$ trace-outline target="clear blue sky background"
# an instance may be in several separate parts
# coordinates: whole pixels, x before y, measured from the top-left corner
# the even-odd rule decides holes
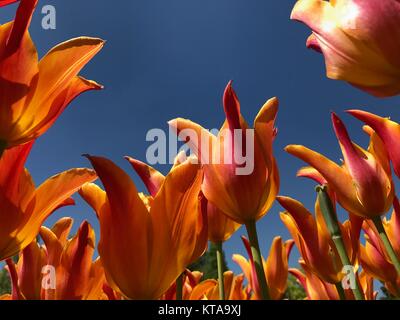
[[[343,83],[326,79],[322,56],[304,48],[309,31],[304,25],[288,20],[295,1],[267,0],[140,0],[120,1],[90,0],[40,1],[30,30],[41,56],[54,45],[70,38],[83,35],[100,37],[107,40],[106,48],[83,70],[82,75],[106,85],[104,91],[87,93],[75,100],[48,132],[37,141],[27,164],[37,184],[54,174],[72,167],[90,166],[88,161],[80,155],[86,153],[108,157],[130,172],[130,167],[122,157],[128,155],[144,160],[149,143],[145,141],[146,132],[153,128],[167,129],[167,121],[176,117],[190,118],[208,128],[218,128],[224,119],[221,98],[226,83],[232,79],[242,105],[242,113],[250,124],[266,99],[276,95],[281,101],[277,124],[280,131],[275,143],[275,154],[278,160],[281,177],[281,194],[295,197],[312,210],[315,201],[314,183],[294,176],[303,163],[282,151],[285,145],[293,143],[301,143],[319,151],[338,161],[342,157],[330,123],[330,111],[335,110],[344,119],[354,140],[364,146],[368,143],[359,123],[343,113],[346,108],[362,108],[400,120],[400,98],[377,100]],[[273,236],[280,235],[286,240],[290,236],[279,218],[280,206],[276,204],[259,223],[258,227],[262,250],[266,256]],[[53,224],[60,216],[70,215],[76,220],[75,231],[82,219],[88,219],[98,231],[98,223],[91,209],[77,196],[77,206],[60,211],[48,219],[47,224]],[[41,28],[41,7],[47,4],[55,5],[57,12],[57,29],[49,32]],[[241,229],[226,245],[227,259],[234,270],[239,271],[229,260],[234,252],[245,253],[239,236],[246,231]],[[0,23],[13,19],[15,6],[0,9]],[[291,260],[292,265],[296,264],[298,256],[296,251]],[[139,179],[131,173],[141,190]],[[159,167],[164,173],[169,168]]]

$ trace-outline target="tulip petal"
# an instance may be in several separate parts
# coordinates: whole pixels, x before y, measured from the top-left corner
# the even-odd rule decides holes
[[[382,140],[384,144],[392,162],[394,170],[397,176],[400,176],[400,148],[399,144],[400,138],[400,125],[393,121],[387,118],[380,117],[374,114],[365,111],[357,110],[348,110],[347,112],[356,118],[362,121],[372,128],[379,136]]]
[[[24,170],[25,163],[32,147],[34,142],[30,142],[30,143],[16,147],[10,149],[6,151],[0,159],[0,186],[1,192],[4,192],[7,197],[14,203],[18,203],[21,197],[19,191],[20,186],[21,182],[21,175],[23,174]]]
[[[57,294],[57,299],[68,300],[81,300],[85,295],[88,285],[92,264],[92,256],[94,252],[95,244],[95,238],[94,231],[88,222],[84,221],[81,226],[76,236],[71,240],[68,243],[64,250],[61,260],[62,271],[60,272],[62,275],[61,279],[58,279]]]
[[[174,169],[168,174],[162,187],[155,197],[150,211],[153,221],[165,221],[169,226],[169,236],[173,244],[178,245],[175,250],[179,251],[176,262],[178,269],[183,268],[181,272],[205,251],[207,244],[207,219],[205,213],[201,209],[201,204],[199,200],[202,177],[202,172],[199,165],[192,164],[187,161]],[[162,223],[153,223],[153,235],[164,235],[166,227]],[[152,260],[155,267],[162,265],[162,261],[168,261],[168,259],[162,259],[159,253],[154,252]],[[158,246],[165,246],[163,236],[154,240]]]
[[[37,4],[38,0],[22,0],[17,10],[16,17],[13,23],[13,26],[6,45],[8,53],[11,54],[15,52],[20,46],[23,38],[27,31],[31,21],[33,13]]]
[[[271,299],[276,300],[281,299],[285,292],[286,288],[287,279],[288,273],[288,260],[281,237],[275,237],[273,240],[268,258],[266,262],[266,269],[265,271],[271,297]]]
[[[163,175],[158,171],[152,167],[138,160],[126,156],[126,160],[128,160],[145,185],[151,196],[155,197],[157,193],[162,185],[165,179],[164,175]]]
[[[39,246],[36,241],[34,241],[23,250],[17,265],[18,277],[18,285],[25,298],[29,300],[41,300],[42,278],[42,267],[46,264],[45,257],[45,252]]]
[[[223,100],[224,109],[229,127],[230,131],[232,132],[236,129],[240,129],[241,127],[240,104],[237,96],[235,92],[232,87],[232,81],[230,81],[227,86],[224,93]]]
[[[271,160],[273,153],[272,146],[273,140],[275,137],[275,127],[274,127],[279,105],[279,100],[275,97],[268,100],[261,109],[256,117],[254,121],[254,126],[255,134],[262,148],[263,153],[266,163],[270,168],[272,160]]]
[[[347,131],[342,121],[332,112],[332,122],[344,156],[346,166],[355,184],[358,199],[364,206],[370,210],[369,214],[373,215],[379,215],[386,212],[388,208],[385,206],[387,197],[391,189],[391,182],[384,171],[382,167],[377,164],[375,159],[364,150],[355,147],[351,141]]]
[[[178,118],[168,122],[169,127],[174,130],[178,136],[178,137],[185,138],[185,142],[197,157],[202,164],[206,164],[213,163],[213,149],[217,142],[217,138],[207,130],[195,123],[186,119]]]
[[[55,223],[51,229],[51,230],[57,238],[58,240],[61,244],[65,244],[67,240],[69,234],[72,227],[73,221],[73,219],[68,217],[64,217],[59,220]]]
[[[359,212],[363,212],[363,208],[359,204],[357,196],[354,191],[351,177],[345,171],[345,170],[335,163],[318,153],[303,146],[297,145],[289,145],[284,149],[289,153],[301,159],[316,169],[320,173],[333,189],[344,207],[355,207],[354,211]]]
[[[95,212],[98,218],[102,215],[102,210],[107,201],[107,196],[105,192],[100,187],[95,184],[91,183],[87,183],[83,185],[79,191],[80,196],[90,205]]]
[[[0,7],[5,6],[16,2],[19,0],[0,0]]]

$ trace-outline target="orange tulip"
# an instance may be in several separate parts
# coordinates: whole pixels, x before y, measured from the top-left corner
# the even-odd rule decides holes
[[[318,153],[300,145],[288,145],[285,150],[289,153],[303,160],[316,169],[328,183],[334,192],[337,200],[343,208],[352,213],[365,218],[373,218],[385,214],[391,206],[394,194],[394,186],[391,177],[390,167],[387,157],[383,153],[377,151],[382,150],[382,141],[372,132],[370,145],[367,151],[356,145],[352,142],[342,121],[333,113],[332,118],[333,125],[344,157],[344,164],[340,166]]]
[[[307,41],[307,47],[314,49],[324,55],[328,77],[332,79],[343,80],[371,94],[379,97],[396,95],[400,93],[400,63],[398,59],[400,52],[400,26],[398,22],[400,18],[400,3],[396,0],[350,0],[338,1],[332,0],[328,1],[320,0],[299,0],[292,11],[291,18],[302,22],[312,29],[312,34]]]
[[[200,283],[202,276],[203,278],[203,273],[198,271],[191,271],[188,269],[186,269],[183,275],[184,276],[182,292],[182,300],[189,300],[194,288]],[[173,282],[168,290],[165,292],[161,298],[161,300],[176,300],[176,282]]]
[[[70,40],[55,47],[46,54],[39,63],[36,49],[30,37],[28,29],[37,0],[21,0],[16,16],[14,21],[0,26],[0,94],[1,99],[0,124],[0,150],[23,144],[36,138],[48,130],[71,101],[81,93],[88,90],[101,89],[100,85],[92,81],[87,80],[78,76],[79,71],[84,67],[103,46],[104,41],[99,39],[83,37]]]
[[[234,275],[232,271],[226,271],[224,274],[224,287],[226,300],[248,300],[248,297],[243,287],[244,275]],[[217,281],[213,279],[209,279],[200,283],[196,286],[193,289],[190,296],[190,300],[219,300],[219,285]]]
[[[322,280],[310,270],[307,264],[301,262],[300,265],[304,271],[304,273],[298,269],[292,268],[288,271],[296,278],[298,283],[302,286],[306,293],[308,300],[339,300],[340,298],[337,290],[333,284],[326,282]],[[373,278],[368,275],[363,271],[359,275],[359,280],[366,299],[367,300],[375,300],[377,295],[377,291],[374,291],[373,284]],[[354,296],[352,294],[350,290],[345,290],[346,300],[354,300]]]
[[[315,274],[324,281],[333,284],[339,283],[343,277],[342,270],[342,264],[334,246],[320,209],[318,201],[316,201],[315,208],[316,215],[315,217],[299,202],[291,198],[278,196],[276,200],[288,211],[281,213],[281,219],[291,234],[302,257],[310,272]],[[356,263],[361,225],[358,220],[351,220],[340,226],[346,247],[350,257],[352,264]]]
[[[170,121],[169,125],[180,135],[185,134],[190,130],[190,136],[186,141],[203,165],[204,171],[204,181],[202,185],[202,190],[205,196],[209,201],[232,219],[241,224],[260,219],[271,207],[279,188],[279,180],[278,169],[272,151],[272,145],[276,132],[274,124],[278,108],[278,102],[276,98],[269,100],[261,109],[254,122],[254,131],[250,129],[240,113],[240,104],[230,82],[225,91],[223,101],[226,119],[218,136],[213,135],[199,125],[185,119],[180,118]],[[246,162],[242,162],[237,159],[237,155],[243,156],[253,141],[255,146],[250,154],[246,154],[247,158]],[[249,168],[253,164],[251,172],[238,173],[246,164]],[[249,133],[254,133],[254,138]]]
[[[366,221],[363,225],[363,229],[365,232],[366,241],[365,246],[360,244],[360,261],[363,268],[367,274],[382,281],[390,292],[394,295],[400,297],[400,292],[398,288],[400,287],[400,279],[393,264],[384,247],[379,237],[379,233],[374,225]],[[394,208],[390,221],[383,219],[383,225],[395,252],[400,257],[400,243],[399,239],[400,231],[400,207],[398,199],[396,197],[393,204]]]
[[[188,265],[202,255],[206,248],[207,242],[206,219],[201,208],[201,202],[199,197],[202,178],[200,167],[187,161],[174,167],[164,179],[151,168],[140,162],[130,159],[134,167],[149,188],[151,196],[147,197],[139,196],[136,187],[128,175],[111,161],[100,157],[88,156],[105,188],[105,192],[93,184],[86,184],[79,193],[93,208],[99,217],[101,237],[98,250],[102,259],[108,282],[113,289],[118,290],[127,297],[133,299],[158,299],[165,293],[175,279],[185,270]],[[144,173],[137,167],[149,169]]]
[[[338,292],[334,284],[329,283],[322,280],[314,273],[310,271],[308,265],[301,262],[300,264],[304,272],[304,273],[297,269],[293,268],[288,271],[297,278],[298,283],[302,286],[306,293],[308,300],[340,300]]]
[[[392,163],[395,172],[398,177],[400,177],[400,124],[393,121],[388,118],[384,118],[368,112],[359,110],[348,110],[347,112],[358,119],[362,121],[373,129],[383,142],[384,146],[384,150],[381,151],[382,154],[387,153]]]
[[[95,245],[95,237],[93,229],[87,222],[83,222],[77,234],[71,240],[67,239],[73,222],[72,218],[62,218],[50,229],[42,226],[40,234],[44,241],[44,245],[40,246],[35,240],[22,251],[17,266],[9,258],[8,265],[13,285],[12,292],[12,299],[17,300],[25,299],[34,300],[100,300],[104,295],[102,288],[105,278],[103,269],[99,258],[93,263],[92,259]]]
[[[264,270],[268,285],[271,299],[276,300],[282,299],[286,291],[288,272],[288,261],[290,253],[294,243],[291,239],[283,243],[281,237],[275,237],[272,243],[269,255],[266,260],[263,259]],[[234,262],[238,264],[242,270],[249,284],[250,288],[254,292],[253,299],[259,299],[259,285],[257,282],[257,278],[255,274],[255,268],[253,259],[249,244],[247,239],[243,237],[244,244],[251,260],[249,260],[238,254],[234,254],[232,258]]]
[[[44,220],[56,209],[65,204],[70,204],[69,198],[73,194],[84,184],[92,181],[96,179],[96,175],[94,171],[87,169],[73,169],[64,172],[52,177],[47,180],[36,189],[29,173],[24,167],[25,162],[33,143],[23,145],[13,148],[6,151],[0,161],[0,221],[2,221],[0,228],[0,261],[15,255],[27,246],[35,239]]]

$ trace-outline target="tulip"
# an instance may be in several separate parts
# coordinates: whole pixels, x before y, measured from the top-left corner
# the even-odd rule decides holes
[[[324,218],[320,202],[321,197],[318,197],[315,206],[315,219],[312,215],[301,203],[288,197],[278,197],[278,202],[288,211],[281,214],[281,218],[291,234],[302,257],[301,264],[307,265],[308,271],[314,274],[325,283],[329,283],[335,286],[341,298],[345,298],[341,282],[343,275],[343,266],[354,265],[357,263],[357,259],[361,224],[359,219],[351,218],[342,225],[337,221],[337,230],[334,236],[331,232],[329,225]],[[352,288],[355,297],[358,301],[363,299],[362,291],[357,282],[356,288]],[[336,238],[340,238],[340,246]]]
[[[362,1],[354,0],[339,1],[309,0],[299,0],[292,11],[291,18],[304,23],[313,31],[307,42],[307,47],[316,50],[324,55],[328,78],[345,81],[366,92],[379,97],[392,96],[400,93],[400,63],[398,59],[400,52],[400,26],[398,22],[400,18],[400,3],[396,0],[366,0]]]
[[[294,268],[289,269],[290,274],[291,274],[296,278],[298,283],[302,286],[305,291],[307,296],[306,300],[337,300],[344,299],[353,300],[355,296],[352,296],[350,291],[341,292],[342,296],[341,297],[337,289],[333,284],[326,282],[322,280],[315,274],[311,271],[308,265],[303,262],[300,262],[300,265],[303,270],[303,272],[298,269]],[[374,291],[373,284],[373,278],[371,277],[363,271],[362,271],[358,277],[363,293],[367,300],[375,300],[377,295],[377,291]]]
[[[298,282],[302,286],[306,293],[308,300],[340,300],[339,294],[334,284],[326,282],[322,280],[314,273],[310,271],[308,265],[304,263],[300,265],[304,271],[304,272],[294,268],[289,269],[289,272],[294,276],[295,276]]]
[[[341,272],[342,266],[338,257],[331,249],[331,239],[320,210],[318,200],[315,206],[316,218],[299,202],[288,197],[283,197],[279,196],[277,200],[287,211],[280,214],[281,219],[289,231],[295,242],[305,263],[309,266],[310,270],[320,278],[329,283],[335,284],[340,282],[342,276]]]
[[[184,275],[182,293],[182,300],[189,300],[192,293],[194,289],[200,282],[202,277],[203,277],[203,273],[198,271],[191,271],[188,269],[186,269],[183,274]],[[170,287],[163,295],[161,299],[162,300],[176,300],[177,294],[177,289],[176,282],[174,282]]]
[[[389,209],[393,200],[394,194],[394,186],[392,181],[387,158],[382,154],[375,153],[377,149],[376,145],[382,142],[374,135],[372,136],[370,146],[367,151],[356,145],[352,142],[342,121],[333,112],[332,117],[332,121],[344,158],[344,164],[340,166],[318,153],[300,145],[288,145],[285,150],[289,153],[303,160],[316,169],[328,183],[334,192],[339,204],[348,211],[364,218],[371,218],[378,217],[386,213]]]
[[[30,37],[28,29],[37,0],[21,0],[16,16],[14,21],[0,26],[0,93],[2,109],[0,115],[0,155],[5,149],[26,143],[40,136],[50,128],[70,102],[82,92],[101,89],[101,85],[78,76],[80,71],[96,54],[103,47],[104,41],[99,39],[84,37],[73,39],[60,44],[52,49],[39,61],[35,47]]]
[[[228,160],[228,154],[245,154],[247,144],[232,140],[245,140],[250,137],[248,125],[240,114],[240,104],[230,82],[225,91],[223,100],[226,120],[217,137],[198,125],[188,120],[180,118],[172,120],[168,123],[179,135],[187,130],[196,133],[196,137],[191,137],[187,143],[203,165],[204,171],[204,181],[201,189],[208,200],[232,219],[241,224],[245,224],[249,221],[255,221],[261,218],[271,207],[279,188],[279,180],[277,167],[272,152],[272,145],[276,132],[274,124],[278,107],[278,102],[276,98],[269,100],[262,108],[256,118],[254,124],[254,149],[251,155],[247,155],[254,164],[253,171],[248,174],[241,174],[236,170],[244,167],[235,156]],[[234,139],[235,132],[238,137],[240,132],[243,139]],[[208,146],[203,142],[208,140]]]
[[[44,220],[55,210],[61,206],[71,204],[70,198],[83,184],[93,181],[97,178],[95,172],[85,168],[69,170],[54,176],[48,179],[36,189],[28,171],[24,169],[24,165],[33,143],[29,143],[24,145],[13,148],[6,151],[0,161],[0,220],[2,223],[0,226],[0,261],[13,256],[26,247],[35,239]]]
[[[181,275],[188,265],[202,255],[206,248],[207,242],[206,218],[201,207],[200,192],[202,173],[199,166],[188,161],[174,167],[164,179],[152,170],[144,171],[150,167],[129,158],[133,166],[149,188],[150,197],[141,197],[138,193],[136,187],[128,175],[111,161],[100,157],[88,156],[105,188],[105,192],[94,184],[87,184],[81,189],[80,194],[92,207],[97,213],[100,224],[100,240],[98,248],[108,281],[112,289],[120,291],[125,297],[132,299],[158,299],[167,291],[171,284]]]
[[[276,300],[282,299],[286,291],[288,272],[288,261],[290,253],[294,243],[291,239],[285,242],[282,241],[281,237],[275,237],[273,240],[268,258],[266,260],[262,259],[265,272],[265,276],[267,280],[271,299]],[[239,265],[250,286],[250,289],[254,292],[253,299],[260,299],[259,286],[255,272],[254,260],[249,245],[247,238],[242,238],[250,258],[249,260],[238,254],[234,254],[232,258],[235,263]]]
[[[380,234],[375,226],[369,222],[365,222],[363,225],[363,230],[365,231],[366,243],[360,246],[360,261],[362,266],[366,273],[373,277],[378,279],[383,282],[388,290],[394,295],[400,297],[400,277],[396,271],[396,267],[392,259],[386,252],[386,248],[380,240]],[[399,238],[400,222],[400,207],[398,199],[396,197],[393,204],[394,208],[390,220],[383,219],[383,225],[390,241],[397,256],[400,256],[400,243]]]
[[[12,299],[45,300],[100,300],[104,295],[102,287],[105,281],[104,272],[99,258],[92,263],[95,245],[95,237],[93,229],[87,222],[83,222],[77,234],[71,239],[67,239],[73,222],[72,218],[62,218],[50,229],[42,226],[40,234],[44,241],[44,245],[40,246],[35,240],[22,251],[17,266],[9,258],[8,263],[13,286],[12,293]]]
[[[191,121],[179,118],[168,123],[180,136],[188,134],[185,139],[189,146],[203,165],[204,175],[202,190],[207,200],[239,224],[245,224],[253,250],[253,253],[262,290],[263,298],[268,299],[268,290],[262,265],[255,223],[271,208],[279,189],[279,175],[276,161],[272,152],[272,146],[276,133],[274,125],[278,107],[278,101],[275,97],[266,102],[255,119],[253,130],[249,129],[240,112],[240,104],[230,82],[224,92],[223,102],[226,119],[217,137],[213,135],[205,129]],[[246,154],[246,158],[243,162],[237,158]],[[252,170],[247,171],[249,165]]]
[[[368,112],[360,110],[348,110],[347,112],[353,116],[360,120],[373,129],[382,141],[385,148],[381,148],[379,153],[384,156],[388,155],[392,163],[394,170],[395,174],[400,178],[400,124],[393,121],[388,118],[384,118]]]
[[[325,282],[335,285],[339,295],[345,299],[341,282],[343,275],[343,266],[352,266],[357,264],[360,231],[362,221],[351,216],[349,220],[342,224],[336,220],[335,232],[332,234],[332,222],[327,222],[323,211],[323,207],[320,202],[323,198],[319,195],[315,204],[315,217],[299,202],[288,197],[278,197],[278,202],[288,211],[281,213],[281,218],[291,234],[302,257],[301,264],[307,265],[309,271]],[[357,300],[364,300],[361,288],[357,281],[355,288],[352,288],[354,296]],[[332,208],[333,214],[336,216],[335,208]]]
[[[224,295],[227,300],[249,300],[243,287],[244,275],[234,275],[232,271],[226,271],[224,274]],[[192,291],[189,300],[218,300],[219,296],[219,283],[211,278],[200,283],[194,287]]]

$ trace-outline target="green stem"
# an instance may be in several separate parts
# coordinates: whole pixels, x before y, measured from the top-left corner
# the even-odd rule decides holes
[[[335,246],[338,253],[343,266],[352,266],[354,270],[347,253],[343,239],[337,216],[332,203],[328,194],[326,186],[318,186],[316,189],[318,196],[318,200],[321,210],[324,219],[327,227],[330,233],[331,238]],[[356,278],[354,289],[352,288],[353,293],[356,300],[364,300],[364,296],[360,287],[359,283]]]
[[[217,242],[215,243],[216,249],[217,262],[218,274],[219,294],[219,299],[221,300],[225,300],[224,278],[223,261],[223,255],[222,242]]]
[[[176,300],[183,300],[183,278],[184,274],[182,273],[176,280]]]
[[[260,292],[262,300],[268,300],[270,299],[268,286],[265,275],[258,239],[256,227],[256,221],[250,221],[245,224],[249,239],[254,262],[258,281],[260,288]]]
[[[399,276],[400,276],[400,261],[395,252],[391,244],[383,225],[382,222],[381,218],[379,216],[372,219],[372,220],[377,230],[386,250],[386,251],[390,258]]]
[[[344,290],[342,286],[341,282],[339,282],[335,284],[336,288],[340,298],[340,300],[346,300],[346,298]]]
[[[5,141],[1,140],[0,141],[0,160],[2,156],[7,147],[7,143]]]

